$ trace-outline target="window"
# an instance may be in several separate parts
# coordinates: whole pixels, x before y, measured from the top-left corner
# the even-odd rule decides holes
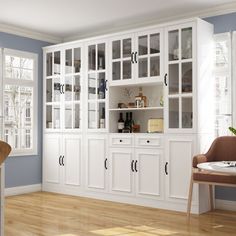
[[[5,140],[13,147],[13,155],[30,155],[37,154],[37,126],[38,128],[37,118],[37,55],[27,52],[4,49],[3,58],[3,93],[4,115],[3,124],[5,136]]]
[[[216,136],[228,135],[230,133],[228,129],[229,126],[232,126],[232,91],[233,91],[232,87],[231,64],[231,33],[224,33],[215,35],[215,68],[214,72],[215,76],[215,85],[216,107],[216,111],[215,128]]]

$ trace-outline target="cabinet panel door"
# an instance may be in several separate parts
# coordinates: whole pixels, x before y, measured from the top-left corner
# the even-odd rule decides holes
[[[166,148],[167,152],[166,172],[167,178],[167,184],[166,193],[168,198],[174,200],[187,200],[192,167],[192,158],[195,153],[194,148],[194,136],[173,136],[167,138]]]
[[[61,135],[59,134],[46,134],[44,137],[44,163],[43,167],[44,171],[44,181],[47,183],[59,184],[60,182],[60,163],[62,154],[61,145]]]
[[[133,151],[132,148],[111,148],[109,158],[110,158],[109,162],[111,166],[110,172],[110,191],[114,193],[129,194],[133,194],[134,191],[133,186],[133,178],[134,173],[132,170],[134,167]]]
[[[107,142],[107,138],[102,135],[92,135],[87,138],[87,157],[86,155],[87,169],[86,173],[87,181],[87,188],[96,190],[105,191],[106,189],[106,174],[105,163],[107,152],[107,146],[106,148]]]
[[[136,193],[141,196],[154,197],[160,197],[161,195],[161,190],[162,176],[164,172],[162,169],[162,152],[157,150],[140,149],[136,149],[135,164],[135,168],[137,172],[136,177]]]
[[[81,173],[81,136],[77,135],[64,135],[63,141],[64,149],[64,156],[63,160],[64,168],[64,184],[67,185],[78,186],[80,185]]]

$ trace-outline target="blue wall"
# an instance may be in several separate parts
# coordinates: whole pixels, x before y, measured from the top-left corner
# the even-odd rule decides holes
[[[232,13],[224,15],[223,15],[206,18],[203,20],[205,20],[213,24],[214,26],[214,32],[215,34],[220,33],[228,32],[232,31],[236,31],[236,13]],[[215,195],[217,199],[227,200],[232,201],[236,201],[236,188],[222,187],[217,187],[215,191]]]
[[[7,188],[12,187],[26,185],[38,184],[42,182],[42,98],[43,64],[43,56],[42,47],[50,45],[50,43],[18,36],[1,32],[0,33],[0,47],[26,51],[38,54],[38,109],[38,120],[39,124],[38,131],[38,155],[34,156],[9,157],[6,162],[5,169],[5,182]]]

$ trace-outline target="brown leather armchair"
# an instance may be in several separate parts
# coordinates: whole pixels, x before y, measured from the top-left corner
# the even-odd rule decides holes
[[[4,142],[0,140],[0,165],[3,163],[8,156],[11,151],[11,146],[5,142]]]
[[[230,175],[226,174],[209,172],[205,171],[201,171],[196,167],[200,163],[206,162],[225,161],[236,161],[236,136],[223,136],[215,139],[207,153],[199,155],[193,157],[192,168],[193,166],[192,173],[189,191],[188,204],[187,213],[188,217],[190,216],[192,196],[193,185],[194,183],[203,184],[207,184],[209,187],[209,199],[211,210],[213,209],[213,190],[212,186],[219,185],[236,187],[236,175]]]

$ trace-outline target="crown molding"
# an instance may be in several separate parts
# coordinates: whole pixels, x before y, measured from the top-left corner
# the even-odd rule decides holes
[[[83,31],[78,34],[63,38],[63,42],[66,42],[79,39],[83,39],[89,37],[97,36],[102,34],[106,34],[113,33],[119,31],[128,30],[133,28],[137,28],[144,27],[150,25],[161,24],[161,23],[190,18],[200,17],[201,18],[205,18],[209,17],[216,16],[233,13],[236,12],[236,3],[231,3],[227,4],[224,4],[213,8],[209,8],[201,11],[195,11],[164,18],[158,19],[142,19],[142,21],[136,23],[130,24],[126,24],[122,26],[117,26],[115,23],[112,29],[105,27],[100,26],[102,27],[91,28],[91,29],[87,31]]]
[[[51,43],[61,43],[62,41],[62,39],[58,37],[56,37],[46,34],[41,33],[31,30],[26,29],[21,27],[14,26],[0,23],[0,32],[2,32],[16,35],[29,38],[34,39]]]

